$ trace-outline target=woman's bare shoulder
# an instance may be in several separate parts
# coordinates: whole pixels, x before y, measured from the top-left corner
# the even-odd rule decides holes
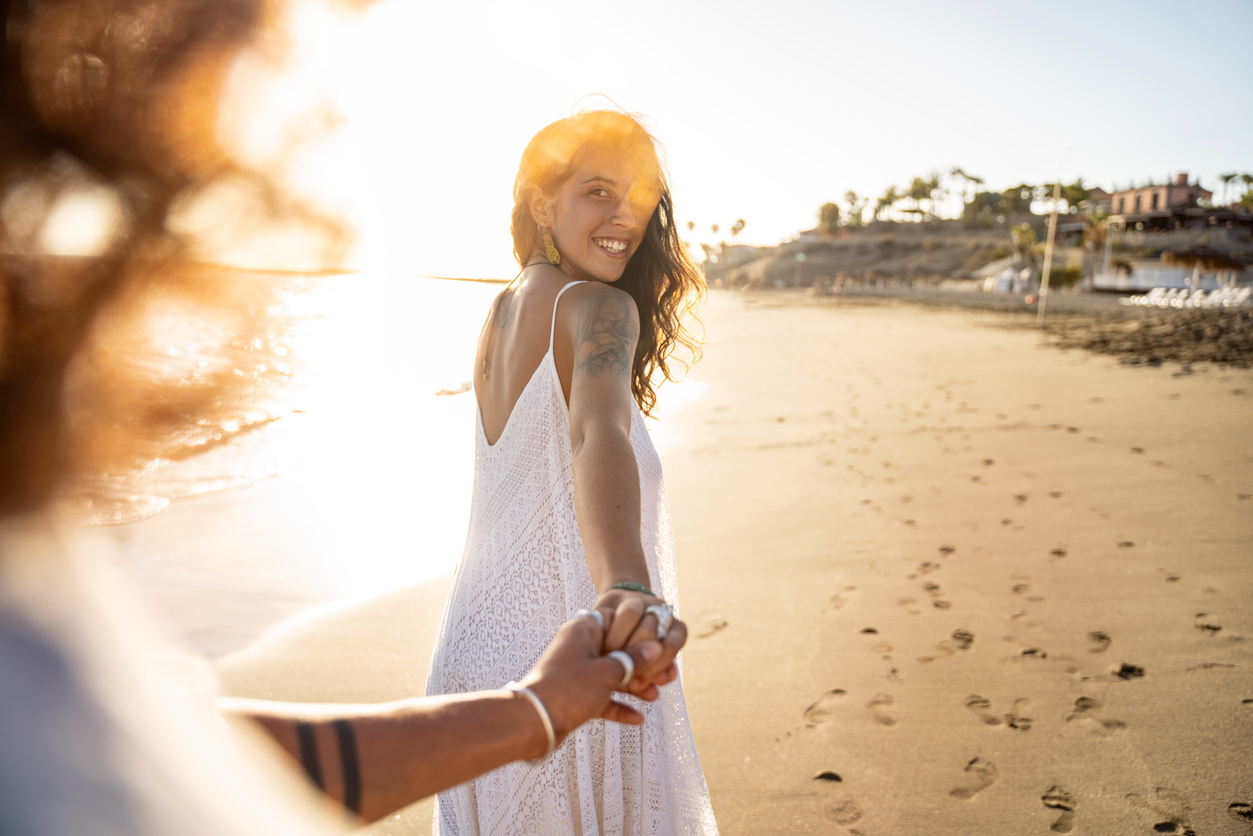
[[[571,325],[598,313],[628,319],[638,331],[639,315],[635,299],[628,293],[610,284],[597,281],[586,281],[569,289],[563,297],[564,320]]]

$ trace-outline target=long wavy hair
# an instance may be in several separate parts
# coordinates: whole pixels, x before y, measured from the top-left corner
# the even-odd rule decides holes
[[[647,154],[653,164],[660,200],[647,225],[641,243],[614,286],[631,294],[638,308],[641,328],[632,368],[632,393],[642,413],[651,417],[657,401],[656,388],[665,380],[676,380],[672,367],[675,352],[681,349],[688,355],[682,362],[685,369],[701,357],[700,340],[689,326],[695,320],[695,308],[704,298],[706,287],[702,272],[692,263],[679,236],[668,179],[655,139],[632,114],[609,110],[589,110],[552,123],[537,133],[524,149],[513,189],[514,204],[511,221],[514,256],[522,266],[543,249],[541,234],[532,217],[527,200],[536,187],[545,195],[552,195],[590,155],[606,150],[625,155]]]

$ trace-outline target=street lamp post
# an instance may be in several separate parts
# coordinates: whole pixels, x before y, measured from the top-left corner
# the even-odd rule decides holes
[[[1056,231],[1058,208],[1060,197],[1060,176],[1054,185],[1052,210],[1050,214],[1041,283],[1040,297],[1038,302],[1037,325],[1041,327],[1044,325],[1051,267]]]

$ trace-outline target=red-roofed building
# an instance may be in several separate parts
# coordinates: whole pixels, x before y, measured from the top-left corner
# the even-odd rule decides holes
[[[1152,215],[1159,213],[1173,214],[1172,210],[1178,210],[1199,207],[1199,202],[1203,199],[1207,200],[1212,197],[1212,192],[1201,187],[1199,181],[1189,184],[1187,173],[1179,173],[1173,183],[1153,184],[1137,188],[1115,191],[1110,197],[1110,213],[1136,220],[1146,220],[1141,218],[1130,218],[1130,216]]]

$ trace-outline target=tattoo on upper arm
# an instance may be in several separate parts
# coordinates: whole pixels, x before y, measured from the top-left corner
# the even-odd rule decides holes
[[[628,302],[620,293],[601,292],[593,295],[581,308],[576,343],[576,372],[592,376],[604,373],[629,379],[639,327],[632,323]]]

